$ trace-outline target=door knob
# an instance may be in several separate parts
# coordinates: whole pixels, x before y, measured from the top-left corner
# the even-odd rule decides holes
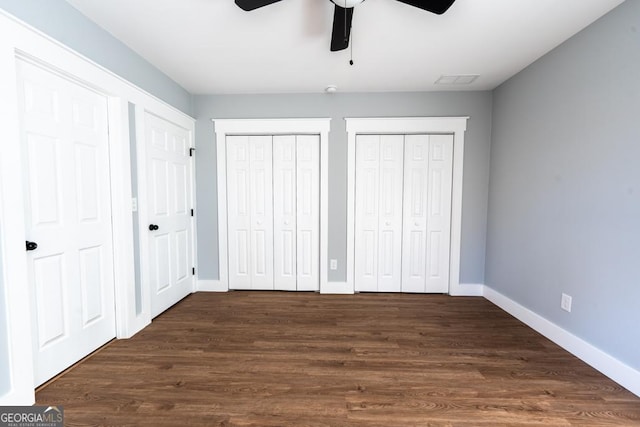
[[[289,225],[289,220],[285,220],[284,223],[285,225]]]
[[[154,224],[150,224],[149,226],[149,230],[151,231],[158,230],[159,228],[159,226]]]
[[[417,227],[421,224],[420,223],[416,221],[415,224],[416,228]]]
[[[262,220],[257,220],[257,225],[261,225],[262,224]]]
[[[391,222],[390,221],[386,221],[385,224],[386,226],[390,226],[391,224]]]
[[[26,241],[26,250],[28,251],[32,251],[36,249],[37,249],[38,246],[36,242],[34,242]]]

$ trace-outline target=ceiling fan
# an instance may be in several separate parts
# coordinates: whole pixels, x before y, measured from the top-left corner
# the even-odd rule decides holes
[[[365,0],[329,0],[335,5],[331,44],[331,51],[337,51],[346,49],[349,43],[354,7]],[[403,3],[437,14],[444,14],[456,0],[396,0]],[[282,0],[235,0],[235,2],[242,10],[249,11],[278,2]]]

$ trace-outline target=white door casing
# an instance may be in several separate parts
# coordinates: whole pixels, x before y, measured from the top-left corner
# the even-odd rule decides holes
[[[227,172],[227,138],[232,136],[251,135],[313,135],[319,138],[320,189],[319,206],[320,228],[318,232],[319,238],[319,278],[321,291],[327,288],[328,252],[328,136],[330,125],[330,119],[318,118],[298,118],[294,119],[212,119],[215,124],[217,160],[218,232],[219,279],[199,282],[198,288],[202,290],[225,291],[229,290],[230,274],[228,260],[230,260],[229,232],[231,219],[228,210],[228,185],[227,181],[231,175]]]
[[[462,192],[464,161],[464,137],[468,117],[373,117],[369,118],[345,118],[348,138],[347,145],[347,256],[347,282],[341,286],[332,286],[332,291],[338,293],[352,293],[355,289],[355,260],[356,254],[355,247],[356,173],[356,140],[359,135],[376,134],[447,134],[453,137],[453,163],[451,191],[450,240],[448,292],[451,295],[476,295],[479,290],[474,287],[460,284],[460,258],[462,214]]]
[[[37,249],[27,252],[28,271],[33,303],[35,385],[38,386],[116,336],[109,159],[107,99],[98,93],[27,62],[18,61],[19,102],[21,114],[21,139],[23,146],[24,172],[26,237],[38,244]]]
[[[190,131],[153,114],[146,112],[144,126],[146,135],[147,207],[147,225],[141,226],[147,235],[148,249],[148,274],[151,296],[151,316],[155,317],[193,291],[194,279],[192,271],[194,267],[192,219],[192,163],[190,153],[192,136]]]

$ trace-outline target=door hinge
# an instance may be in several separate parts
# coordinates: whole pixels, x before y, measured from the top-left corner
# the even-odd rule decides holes
[[[189,156],[192,157],[193,157],[194,151],[195,153],[195,149],[194,147],[190,147],[189,150]]]
[[[193,267],[192,270],[192,275],[195,275],[196,269],[195,271],[195,267]]]
[[[195,216],[194,215],[194,209],[191,209],[191,217]]]

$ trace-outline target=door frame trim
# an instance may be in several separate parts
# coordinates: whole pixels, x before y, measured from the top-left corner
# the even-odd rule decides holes
[[[0,307],[0,313],[6,313],[9,365],[8,389],[0,394],[0,405],[31,405],[35,402],[31,314],[31,303],[24,246],[25,238],[20,136],[16,63],[18,57],[26,58],[87,85],[107,97],[109,118],[110,176],[112,207],[116,324],[116,338],[129,338],[146,326],[151,320],[144,313],[137,315],[135,309],[135,281],[133,255],[133,225],[131,199],[131,167],[129,134],[128,103],[136,104],[163,116],[175,114],[195,123],[194,119],[190,117],[50,37],[0,9],[0,25],[5,36],[0,41],[0,113],[5,120],[0,121],[0,133],[6,141],[0,144],[0,235],[2,274],[0,281],[0,292],[5,291],[5,307]]]
[[[320,136],[320,278],[319,291],[323,291],[327,287],[328,279],[328,144],[331,118],[284,118],[282,119],[213,119],[215,135],[217,159],[217,186],[218,240],[219,284],[222,289],[229,290],[228,263],[228,251],[227,240],[228,236],[227,217],[226,148],[226,136],[231,135],[272,135],[311,134]]]
[[[460,117],[383,117],[345,118],[348,139],[347,144],[348,157],[347,164],[347,288],[354,293],[355,287],[355,176],[355,166],[356,137],[360,134],[452,134],[454,138],[451,226],[449,289],[448,294],[453,295],[461,295],[465,292],[460,283],[460,264],[461,242],[464,144],[464,138],[469,116]]]

